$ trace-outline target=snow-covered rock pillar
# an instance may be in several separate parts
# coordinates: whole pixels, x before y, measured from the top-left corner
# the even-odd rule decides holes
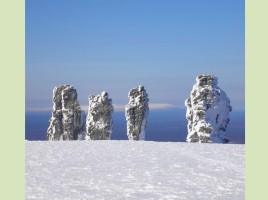
[[[196,82],[192,89],[190,96],[185,102],[187,109],[186,117],[188,121],[188,129],[187,142],[213,143],[225,143],[230,142],[226,136],[225,132],[230,119],[229,118],[229,112],[233,110],[230,104],[230,99],[227,97],[225,92],[217,86],[217,77],[210,75],[201,75],[196,78]]]
[[[114,110],[113,108],[112,101],[109,97],[107,92],[103,92],[99,95],[93,95],[89,96],[89,105],[87,118],[86,123],[86,140],[109,140],[111,136],[113,127],[112,114]]]
[[[81,130],[81,109],[77,98],[77,94],[76,90],[70,85],[64,85],[53,88],[53,110],[51,119],[49,120],[50,124],[47,133],[47,137],[46,135],[47,140],[77,140],[77,137]]]
[[[149,102],[148,96],[145,89],[144,90],[144,86],[139,86],[139,87],[131,89],[128,95],[129,99],[129,103],[126,105],[125,109],[125,113],[127,124],[127,135],[130,141],[131,140],[145,140],[145,129],[147,125],[147,119],[149,111],[148,101]]]

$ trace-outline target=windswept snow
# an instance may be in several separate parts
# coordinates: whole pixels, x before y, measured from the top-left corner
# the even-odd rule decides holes
[[[105,199],[109,200],[126,199],[164,199],[169,200],[176,199],[195,200],[199,199],[210,200],[239,200],[244,199],[245,187],[244,145],[224,144],[174,143],[169,142],[129,141],[42,141],[39,142],[26,141],[26,199],[50,200],[55,199],[68,199],[72,200],[91,199]]]

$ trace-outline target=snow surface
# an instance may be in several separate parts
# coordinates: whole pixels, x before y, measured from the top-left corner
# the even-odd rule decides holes
[[[244,160],[245,150],[244,145],[224,144],[213,144],[162,142],[136,141],[26,141],[26,199],[36,199],[40,200],[61,199],[79,200],[83,199],[106,199],[111,200],[122,199],[161,199],[170,200],[175,199],[184,200],[195,200],[199,199],[210,200],[237,200],[244,199],[245,189],[245,171]]]

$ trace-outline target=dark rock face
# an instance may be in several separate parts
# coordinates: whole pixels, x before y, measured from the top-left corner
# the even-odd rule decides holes
[[[113,108],[112,101],[109,97],[107,92],[103,92],[99,95],[93,95],[89,96],[89,105],[87,118],[86,127],[86,140],[109,140],[111,136],[113,127],[112,114],[114,110]]]
[[[230,104],[230,99],[226,95],[224,91],[220,89],[217,85],[217,77],[210,75],[201,75],[196,78],[196,84],[194,85],[190,96],[185,102],[187,109],[186,117],[188,121],[188,129],[187,142],[213,143],[226,143],[229,141],[225,134],[226,129],[229,122],[229,112],[231,112],[232,108]]]
[[[53,109],[52,116],[50,120],[50,124],[47,133],[47,140],[77,140],[79,134],[81,130],[81,109],[79,103],[77,99],[77,93],[73,86],[69,85],[63,85],[54,88],[53,93]]]
[[[145,86],[139,86],[139,87],[131,89],[128,95],[129,99],[129,103],[126,105],[125,109],[125,113],[127,124],[127,133],[129,140],[145,140],[145,129],[147,125],[147,119],[149,111],[148,101],[149,102],[148,96],[144,87]]]

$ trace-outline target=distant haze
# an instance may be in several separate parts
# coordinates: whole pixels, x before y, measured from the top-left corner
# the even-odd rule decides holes
[[[161,109],[176,107],[184,108],[184,100],[189,96],[197,74],[212,74],[218,77],[219,87],[225,91],[230,100],[234,110],[244,110],[245,100],[244,67],[245,35],[244,0],[228,1],[216,1],[206,0],[200,1],[186,0],[182,1],[174,0],[132,0],[128,1],[118,0],[105,1],[101,0],[72,0],[56,1],[48,0],[44,1],[26,0],[26,110],[42,110],[52,107],[52,91],[55,86],[68,83],[73,85],[77,90],[80,104],[84,106],[88,105],[88,95],[107,91],[118,109],[127,104],[129,90],[139,85],[144,85],[148,94],[151,105]]]

